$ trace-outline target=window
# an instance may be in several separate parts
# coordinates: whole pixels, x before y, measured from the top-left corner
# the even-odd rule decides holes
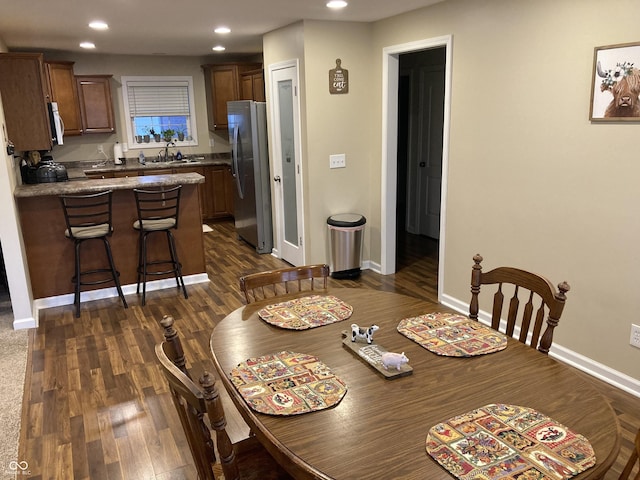
[[[165,137],[170,138],[178,146],[197,146],[197,138],[192,77],[132,77],[122,76],[122,81],[124,109],[126,117],[127,141],[129,148],[153,148],[164,147],[166,143]]]

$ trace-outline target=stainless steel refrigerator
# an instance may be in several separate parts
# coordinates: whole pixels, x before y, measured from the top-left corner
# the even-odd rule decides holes
[[[273,246],[273,236],[269,164],[267,142],[266,111],[266,103],[247,100],[227,102],[227,106],[230,144],[232,148],[232,172],[235,182],[235,201],[234,205],[235,225],[237,235],[255,248],[260,253],[271,253]]]

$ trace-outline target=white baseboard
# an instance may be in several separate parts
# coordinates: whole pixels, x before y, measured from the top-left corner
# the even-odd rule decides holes
[[[38,326],[39,310],[42,309],[74,304],[74,293],[57,296],[35,299],[33,303],[33,309],[35,313],[35,318],[17,321],[14,321],[14,329],[34,328]],[[107,288],[81,292],[81,302],[110,298],[119,296],[115,287]],[[146,282],[146,290],[147,292],[176,287],[176,281],[174,277]],[[200,273],[198,274],[184,276],[183,280],[186,285],[201,283],[210,281],[206,273]],[[136,284],[122,285],[124,295],[136,294]]]
[[[549,352],[550,356],[562,362],[570,365],[596,378],[637,397],[640,397],[640,381],[625,374],[609,367],[560,345],[554,342]],[[468,315],[469,304],[444,294],[441,303],[459,312],[464,315]],[[490,315],[486,312],[480,311],[478,317],[479,321],[488,325],[490,324]],[[513,334],[517,337],[517,331]]]

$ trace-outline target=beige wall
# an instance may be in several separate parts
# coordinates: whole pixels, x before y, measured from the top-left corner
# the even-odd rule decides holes
[[[544,0],[514,2],[509,0],[451,0],[369,25],[304,21],[304,51],[307,127],[305,132],[307,172],[305,198],[309,205],[306,220],[311,237],[310,261],[323,260],[324,234],[320,237],[327,214],[337,210],[356,210],[368,214],[366,260],[380,263],[382,48],[447,35],[453,35],[452,79],[448,195],[443,204],[446,212],[444,271],[444,296],[461,304],[468,303],[472,256],[479,251],[485,258],[485,270],[500,265],[513,265],[545,274],[555,283],[566,279],[572,287],[560,326],[556,331],[555,344],[567,348],[572,359],[591,364],[592,369],[606,375],[610,368],[622,373],[616,378],[640,390],[640,351],[629,345],[630,324],[636,322],[640,299],[634,279],[639,267],[640,226],[638,221],[640,158],[636,150],[639,124],[595,124],[588,121],[594,46],[639,41],[636,20],[640,15],[640,3],[630,0],[614,0],[604,10],[600,1]],[[327,73],[339,56],[350,73],[351,92],[343,98],[327,95]],[[347,153],[347,168],[337,172],[327,169],[329,153]],[[269,57],[269,44],[265,41],[265,60]],[[345,119],[341,128],[336,120]]]
[[[566,279],[573,286],[555,339],[558,344],[640,380],[640,351],[629,345],[630,325],[640,321],[635,314],[640,300],[634,279],[639,268],[640,227],[636,212],[640,197],[637,179],[640,174],[640,158],[630,146],[638,142],[639,124],[595,124],[588,121],[594,46],[639,41],[636,19],[640,14],[639,2],[618,0],[608,3],[605,16],[601,2],[590,0],[483,1],[451,0],[426,9],[378,23],[373,48],[378,51],[385,46],[446,34],[453,34],[453,74],[445,258],[444,291],[448,296],[468,300],[471,257],[479,251],[485,258],[485,270],[505,263],[544,273],[556,283]]]

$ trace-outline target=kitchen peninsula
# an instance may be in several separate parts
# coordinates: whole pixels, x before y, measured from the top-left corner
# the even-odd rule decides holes
[[[205,181],[204,176],[196,172],[180,173],[181,169],[165,169],[158,175],[133,175],[124,177],[91,179],[79,174],[82,169],[69,168],[69,182],[17,186],[14,193],[18,209],[33,295],[37,299],[72,294],[74,287],[71,280],[74,268],[74,256],[73,243],[64,236],[65,220],[58,196],[64,194],[86,194],[113,189],[113,233],[110,240],[116,266],[120,273],[120,282],[124,286],[137,283],[138,233],[133,227],[137,214],[133,188],[169,187],[182,184],[179,224],[174,234],[184,277],[196,275],[206,276],[202,230],[202,219],[198,185]],[[83,268],[95,268],[94,261],[100,265],[105,257],[101,242],[87,242],[83,255]],[[166,245],[158,238],[151,238],[147,247],[151,257],[160,252],[165,257]],[[135,165],[136,169],[143,166]]]

